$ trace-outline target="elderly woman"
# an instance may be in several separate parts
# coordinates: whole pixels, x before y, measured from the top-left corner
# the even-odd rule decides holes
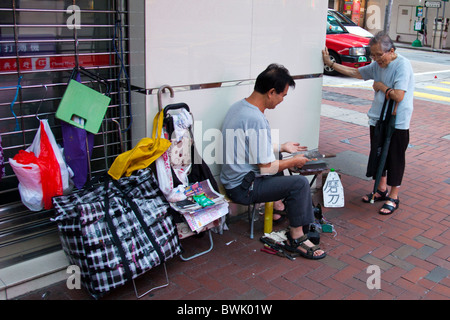
[[[385,98],[391,99],[398,103],[395,127],[388,153],[385,170],[376,194],[368,194],[361,199],[368,203],[373,196],[375,201],[386,201],[378,213],[385,215],[392,214],[399,206],[399,191],[405,168],[405,154],[409,141],[409,129],[413,108],[414,76],[410,61],[396,53],[394,43],[386,33],[380,32],[373,37],[369,43],[372,61],[370,65],[356,69],[344,66],[330,60],[327,48],[322,51],[324,63],[342,74],[364,80],[374,79],[373,88],[375,92],[372,106],[368,112],[371,138],[372,144],[375,125],[380,116]],[[387,190],[390,185],[390,191]]]

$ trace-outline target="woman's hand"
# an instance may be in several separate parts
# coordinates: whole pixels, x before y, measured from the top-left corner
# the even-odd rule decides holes
[[[373,84],[373,88],[375,92],[382,91],[384,94],[385,92],[388,87],[381,82],[375,81]]]
[[[331,58],[330,60],[330,55],[327,48],[326,46],[324,50],[322,50],[322,55],[324,64],[330,67],[332,63]]]

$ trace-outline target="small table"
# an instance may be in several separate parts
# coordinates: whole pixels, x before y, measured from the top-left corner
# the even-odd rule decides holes
[[[311,161],[307,163],[301,168],[294,167],[289,169],[290,174],[297,173],[304,176],[311,175],[315,175],[310,183],[310,188],[313,185],[318,175],[322,173],[324,171],[328,170],[328,166],[327,163],[322,160],[314,160],[316,161]]]

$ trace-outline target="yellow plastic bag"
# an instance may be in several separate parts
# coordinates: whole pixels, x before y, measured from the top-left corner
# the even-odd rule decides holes
[[[129,177],[134,171],[148,167],[152,163],[166,151],[170,147],[171,143],[169,140],[162,138],[163,111],[160,111],[155,117],[153,123],[153,129],[152,138],[146,137],[140,140],[134,148],[119,155],[117,157],[113,163],[108,173],[113,179],[117,180],[124,176]]]

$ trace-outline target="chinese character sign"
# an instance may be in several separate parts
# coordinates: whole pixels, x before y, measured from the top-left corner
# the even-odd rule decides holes
[[[344,192],[343,187],[338,174],[332,170],[328,175],[323,188],[323,199],[325,207],[344,207]]]

